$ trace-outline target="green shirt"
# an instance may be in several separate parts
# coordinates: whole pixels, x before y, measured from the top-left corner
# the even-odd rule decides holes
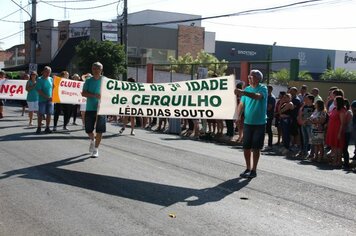
[[[36,87],[35,87],[27,93],[27,101],[30,102],[35,102],[39,100],[39,97],[38,92]],[[33,86],[34,82],[33,84],[32,80],[28,80],[29,86]],[[36,85],[37,87],[37,84]]]
[[[36,88],[37,91],[41,90],[46,96],[51,97],[52,97],[53,89],[53,78],[51,77],[43,78],[42,76],[38,78]],[[40,95],[39,96],[39,100],[37,101],[42,102],[47,101],[48,99]]]
[[[83,91],[86,91],[90,93],[96,94],[100,94],[101,82],[102,77],[99,77],[101,78],[97,80],[93,77],[88,78],[90,79],[85,80],[83,88]],[[97,111],[99,99],[92,97],[87,97],[86,110],[87,111]]]
[[[261,125],[266,124],[266,120],[267,100],[268,95],[267,88],[266,86],[260,84],[255,88],[254,88],[250,86],[246,87],[244,91],[254,93],[259,93],[263,96],[262,99],[253,99],[249,97],[245,96],[242,96],[241,101],[243,103],[244,107],[244,123],[250,125]]]

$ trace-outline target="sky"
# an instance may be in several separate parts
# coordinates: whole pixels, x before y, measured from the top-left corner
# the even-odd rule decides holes
[[[208,31],[216,33],[216,40],[271,45],[275,43],[280,46],[286,46],[327,49],[351,51],[356,51],[356,22],[355,18],[356,0],[243,0],[128,0],[128,14],[148,9],[199,15],[206,17],[234,14],[233,16],[202,20],[202,26]],[[89,19],[110,21],[116,17],[120,8],[117,3],[124,1],[106,0],[37,0],[37,20],[53,19],[58,20],[70,20],[72,23]],[[18,44],[24,43],[23,33],[19,32],[24,29],[22,22],[30,19],[31,11],[30,0],[1,0],[0,25],[0,48],[6,49]],[[275,8],[275,10],[262,10],[268,8]],[[291,7],[282,7],[291,3]],[[19,10],[21,5],[24,10]],[[303,2],[303,4],[292,5]]]

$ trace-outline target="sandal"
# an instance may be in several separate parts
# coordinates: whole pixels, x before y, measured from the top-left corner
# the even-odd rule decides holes
[[[126,128],[122,127],[119,132],[120,136],[124,131],[125,129]]]

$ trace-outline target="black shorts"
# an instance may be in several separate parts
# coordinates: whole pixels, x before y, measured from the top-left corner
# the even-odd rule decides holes
[[[243,133],[243,149],[256,149],[254,150],[262,149],[264,145],[265,129],[266,125],[265,124],[261,125],[252,125],[244,124]]]
[[[290,129],[290,135],[295,136],[297,136],[298,135],[299,125],[298,126],[297,120],[293,119],[291,120]]]
[[[97,111],[86,111],[85,114],[85,132],[87,133],[91,133],[94,131],[94,127],[96,132],[97,133],[105,133],[106,131],[106,116],[104,115],[97,115]]]

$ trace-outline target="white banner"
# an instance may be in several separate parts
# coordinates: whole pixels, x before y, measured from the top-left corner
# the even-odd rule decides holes
[[[81,95],[82,90],[84,83],[85,82],[66,79],[55,76],[54,79],[54,85],[52,101],[55,103],[74,104],[82,104],[86,103],[86,98]]]
[[[4,79],[0,80],[0,99],[22,100],[27,100],[27,95],[26,86],[27,80],[19,80],[7,79]]]
[[[234,93],[235,85],[235,80],[234,76],[227,76],[223,77],[187,81],[172,83],[133,83],[105,78],[102,79],[101,88],[101,97],[98,114],[103,115],[146,116],[153,117],[207,119],[235,119],[236,109],[236,97]]]

